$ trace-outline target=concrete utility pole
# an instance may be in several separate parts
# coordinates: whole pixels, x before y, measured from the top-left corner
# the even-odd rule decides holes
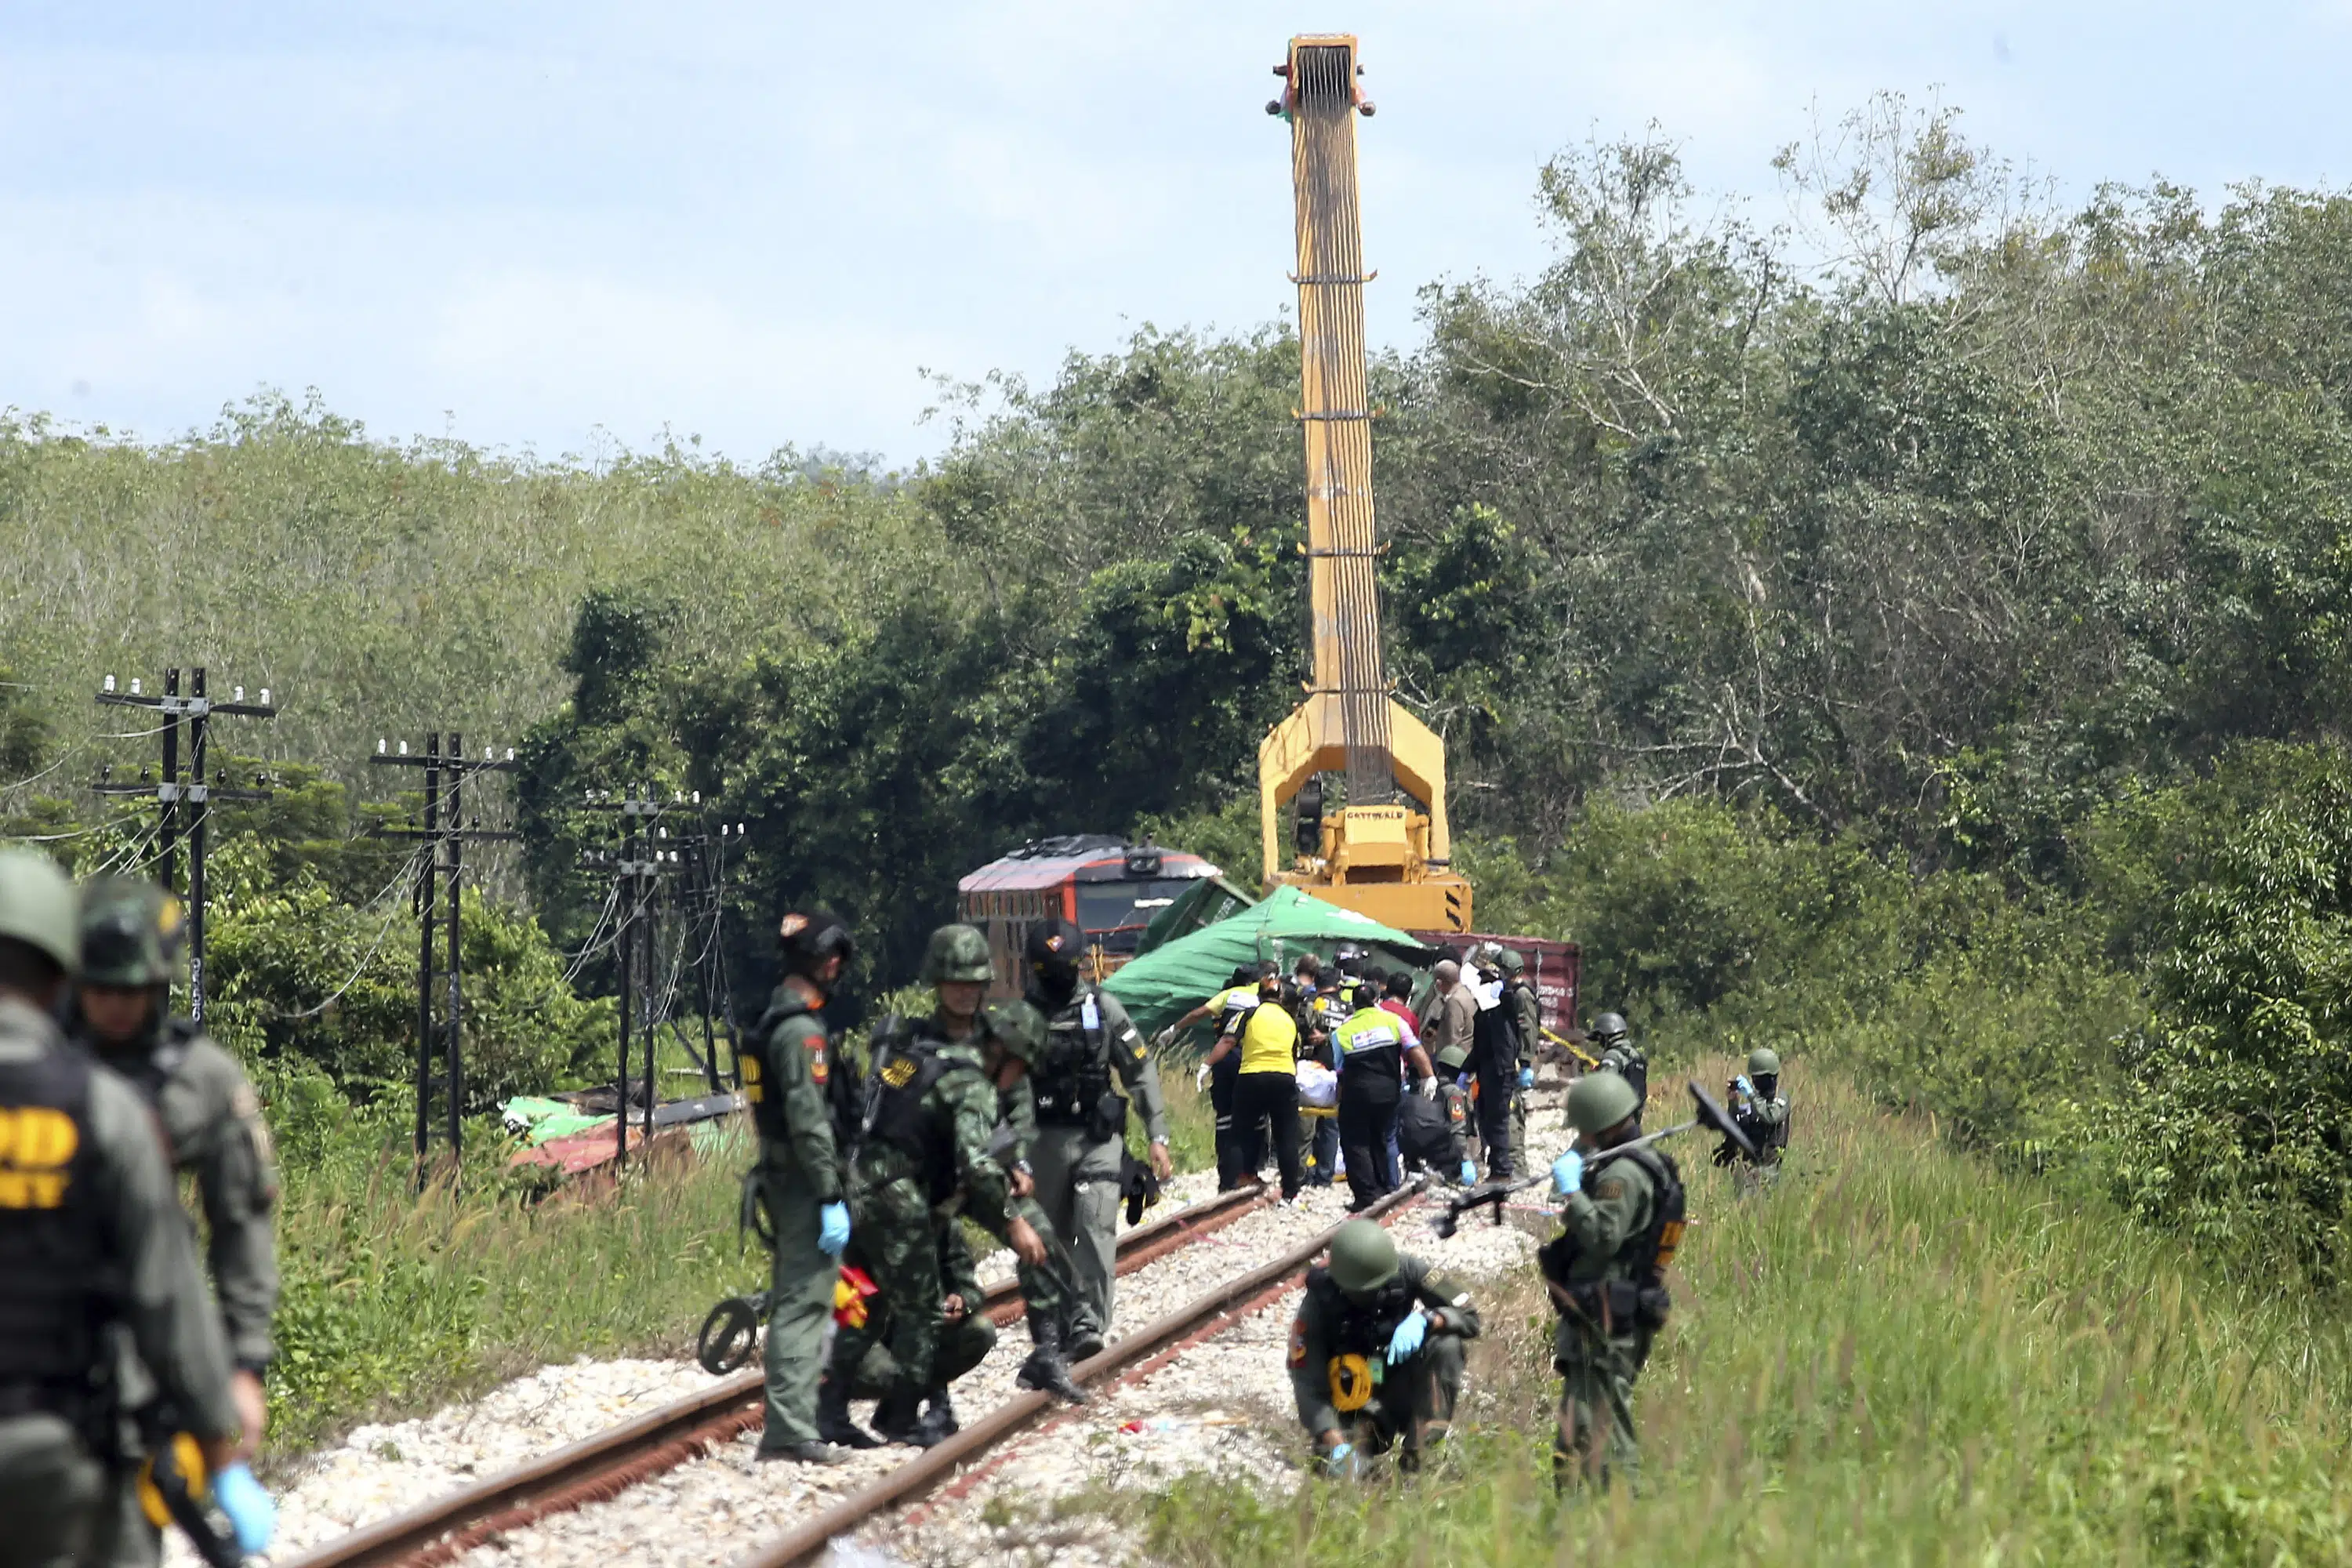
[[[161,779],[117,784],[107,771],[94,787],[101,796],[153,796],[159,806],[157,871],[161,884],[176,893],[178,846],[184,827],[189,849],[188,883],[189,1018],[201,1025],[205,1014],[205,952],[206,880],[210,808],[214,801],[258,801],[272,793],[259,778],[253,788],[230,788],[225,770],[215,769],[207,778],[211,719],[225,716],[274,719],[279,711],[263,687],[257,702],[247,702],[242,685],[226,703],[208,698],[206,668],[194,666],[189,694],[181,694],[181,668],[167,668],[162,694],[145,694],[141,679],[133,678],[127,691],[119,690],[114,675],[106,676],[97,700],[100,704],[142,708],[163,713]],[[188,771],[184,780],[181,771],[181,731],[184,721],[188,732]]]
[[[516,841],[517,832],[483,828],[478,815],[468,820],[464,814],[464,782],[471,774],[515,772],[518,766],[511,747],[500,757],[488,746],[478,759],[467,756],[459,732],[447,731],[446,752],[441,731],[426,734],[420,753],[412,755],[404,740],[394,749],[383,739],[369,761],[373,765],[423,768],[425,773],[421,825],[413,828],[379,828],[380,837],[423,841],[427,858],[415,895],[419,924],[419,987],[415,1145],[418,1182],[422,1185],[430,1131],[429,1108],[436,1037],[445,1044],[446,1134],[454,1164],[462,1151],[463,1073],[461,1036],[462,1003],[461,895],[464,845]],[[437,926],[436,876],[446,878],[446,1022],[437,1031],[433,1014],[435,939]]]

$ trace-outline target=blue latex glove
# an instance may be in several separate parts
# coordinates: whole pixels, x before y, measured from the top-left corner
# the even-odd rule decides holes
[[[1422,1311],[1416,1310],[1401,1321],[1393,1332],[1387,1349],[1386,1359],[1391,1365],[1399,1364],[1413,1356],[1421,1350],[1426,1335],[1427,1319]]]
[[[1523,1090],[1532,1089],[1535,1084],[1535,1072],[1532,1066],[1521,1066],[1518,1076],[1518,1087]]]
[[[249,1555],[266,1552],[275,1532],[276,1512],[274,1501],[244,1463],[229,1465],[212,1479],[211,1491],[214,1501],[232,1523],[239,1547]]]
[[[1578,1151],[1570,1150],[1559,1156],[1551,1166],[1552,1180],[1557,1193],[1563,1196],[1573,1194],[1580,1189],[1584,1167],[1584,1158]]]
[[[1466,1157],[1462,1161],[1458,1175],[1461,1184],[1467,1186],[1476,1184],[1477,1175],[1475,1162]]]
[[[1748,1077],[1743,1074],[1735,1079],[1736,1086],[1741,1094],[1752,1099],[1755,1094],[1754,1087]]]
[[[1325,1475],[1336,1478],[1347,1478],[1354,1473],[1352,1459],[1354,1450],[1351,1444],[1342,1442],[1318,1457],[1318,1462]]]
[[[838,1258],[842,1254],[851,1235],[850,1214],[844,1203],[836,1201],[823,1205],[820,1210],[819,1248],[829,1257]]]

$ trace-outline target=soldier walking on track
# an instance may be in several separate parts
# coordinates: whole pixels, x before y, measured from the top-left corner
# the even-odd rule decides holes
[[[773,1236],[771,1310],[764,1348],[765,1393],[759,1458],[827,1464],[843,1458],[832,1443],[856,1433],[847,1416],[847,1378],[820,1381],[824,1326],[832,1303],[838,1261],[852,1236],[831,1111],[831,1079],[839,1051],[821,1012],[855,951],[854,939],[840,918],[820,906],[787,911],[779,923],[780,961],[785,972],[742,1057],[743,1082],[760,1140],[757,1196],[766,1208]]]
[[[1121,1190],[1123,1136],[1130,1105],[1143,1119],[1153,1174],[1163,1181],[1173,1175],[1166,1110],[1152,1054],[1117,998],[1080,977],[1077,965],[1084,936],[1068,921],[1050,921],[1034,925],[1025,942],[1026,1001],[1048,1020],[1045,1050],[1030,1077],[1039,1130],[1033,1154],[1038,1202],[1075,1261],[1075,1285],[1098,1324],[1112,1321],[1117,1216]],[[1114,1078],[1127,1089],[1124,1097],[1113,1090]]]
[[[1517,1037],[1519,1052],[1511,1117],[1512,1148],[1522,1151],[1528,1147],[1528,1099],[1534,1086],[1536,1061],[1542,1035],[1541,1000],[1535,986],[1527,976],[1525,959],[1517,950],[1504,948],[1497,960],[1504,980],[1504,1003],[1509,1010]]]
[[[211,1469],[232,1466],[241,1441],[226,1341],[197,1264],[156,1120],[133,1088],[64,1040],[53,1019],[67,979],[79,965],[78,895],[61,871],[43,855],[0,851],[0,1561],[47,1568],[109,1561],[120,1549],[110,1487],[121,1414],[112,1399],[117,1333],[127,1333],[144,1368]],[[239,1519],[241,1540],[266,1539],[266,1530]],[[236,1494],[215,1489],[224,1506],[243,1510]]]
[[[242,1435],[236,1458],[248,1461],[257,1450],[267,1417],[263,1378],[273,1353],[271,1321],[279,1289],[274,1234],[278,1184],[270,1141],[255,1090],[239,1064],[197,1026],[168,1013],[169,988],[181,973],[186,921],[179,900],[152,880],[106,877],[85,888],[80,931],[81,964],[76,1000],[76,1041],[131,1083],[155,1110],[178,1171],[193,1176],[206,1224],[206,1260],[234,1364],[231,1385]],[[142,1568],[162,1561],[162,1531],[142,1509],[135,1473],[126,1469],[116,1487],[117,1551],[107,1560],[113,1568]]]

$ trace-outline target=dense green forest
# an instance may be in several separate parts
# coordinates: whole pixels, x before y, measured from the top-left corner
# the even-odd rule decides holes
[[[1486,916],[1585,943],[1588,1005],[1619,1005],[1675,1050],[1763,1037],[1935,1115],[1969,1143],[2093,1187],[2230,1252],[2334,1279],[2346,1252],[2352,1101],[2352,763],[2341,749],[2352,605],[2352,201],[2329,192],[2110,186],[2067,212],[1963,137],[1956,116],[1881,99],[1780,164],[1799,219],[1769,229],[1688,184],[1672,143],[1653,137],[1564,152],[1537,179],[1553,258],[1536,277],[1424,289],[1414,344],[1374,366],[1388,648],[1400,691],[1449,742],[1454,819]],[[961,871],[1039,831],[1150,831],[1254,873],[1253,748],[1305,665],[1295,339],[1276,324],[1229,336],[1147,327],[1110,353],[1073,353],[1051,379],[941,386],[944,455],[909,474],[783,450],[754,468],[682,444],[591,462],[382,441],[311,403],[259,399],[186,439],[148,445],[15,416],[0,427],[0,523],[7,540],[0,740],[11,826],[91,867],[138,861],[144,828],[76,787],[149,752],[91,694],[100,677],[191,663],[279,694],[286,715],[233,736],[289,782],[271,804],[231,815],[215,953],[221,1032],[264,1068],[283,1104],[358,1102],[396,1121],[414,945],[395,938],[410,861],[360,831],[404,805],[363,761],[377,739],[445,728],[517,748],[520,854],[467,919],[484,969],[468,1005],[488,1096],[587,1071],[612,1026],[597,881],[576,864],[610,822],[581,807],[589,788],[693,792],[747,831],[726,940],[751,992],[777,901],[821,895],[868,932],[863,982],[901,981]]]

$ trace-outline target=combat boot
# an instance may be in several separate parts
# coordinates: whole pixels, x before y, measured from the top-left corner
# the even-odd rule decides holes
[[[821,1440],[845,1448],[865,1450],[883,1446],[881,1441],[856,1424],[851,1415],[849,1386],[846,1381],[828,1374],[820,1381],[816,1412],[816,1428]]]
[[[1064,1359],[1061,1324],[1053,1315],[1032,1310],[1027,1320],[1034,1348],[1015,1376],[1019,1386],[1050,1393],[1075,1405],[1087,1403],[1087,1394],[1070,1378],[1067,1362]]]
[[[917,1413],[922,1392],[912,1384],[902,1380],[892,1384],[873,1422],[874,1430],[886,1440],[928,1449],[942,1439]]]
[[[923,1431],[929,1435],[929,1441],[921,1446],[928,1447],[955,1435],[961,1430],[951,1402],[948,1389],[943,1386],[930,1390],[927,1397],[926,1408],[919,1425]]]
[[[1080,1305],[1072,1310],[1064,1341],[1068,1361],[1073,1364],[1083,1363],[1100,1353],[1105,1347],[1106,1340],[1102,1326],[1095,1321],[1089,1309]]]

